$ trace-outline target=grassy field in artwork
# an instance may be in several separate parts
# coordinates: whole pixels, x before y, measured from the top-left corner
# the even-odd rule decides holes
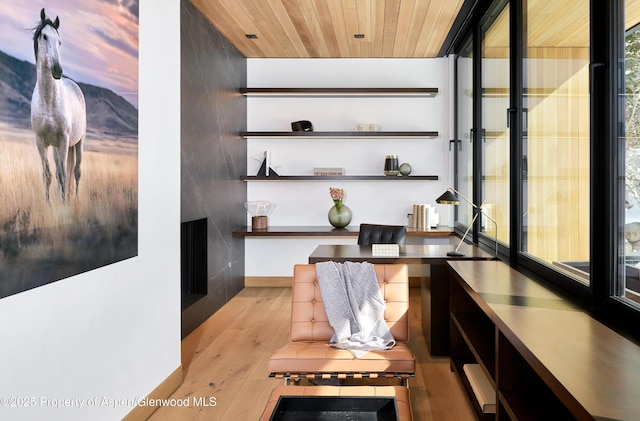
[[[47,204],[40,160],[31,130],[0,126],[0,298],[15,289],[28,288],[25,282],[44,284],[72,274],[135,255],[137,251],[138,168],[137,159],[137,142],[124,142],[117,139],[89,139],[85,145],[79,191],[76,199],[74,187],[68,201],[61,200],[56,179],[52,180],[50,191],[51,202]],[[55,165],[49,155],[51,172],[55,174]],[[55,267],[64,264],[64,270]]]

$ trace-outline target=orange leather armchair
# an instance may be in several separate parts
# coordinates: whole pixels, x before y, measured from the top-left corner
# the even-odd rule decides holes
[[[350,351],[331,347],[329,342],[334,332],[328,321],[316,275],[315,265],[295,265],[293,282],[291,324],[289,338],[290,342],[274,352],[267,363],[271,377],[284,378],[286,384],[290,379],[311,378],[321,379],[338,378],[385,378],[392,377],[401,378],[406,385],[415,372],[415,356],[408,347],[409,331],[408,321],[409,297],[408,270],[405,264],[374,265],[381,292],[386,304],[385,320],[396,341],[396,345],[392,349],[381,351],[371,351],[360,358],[355,358]]]

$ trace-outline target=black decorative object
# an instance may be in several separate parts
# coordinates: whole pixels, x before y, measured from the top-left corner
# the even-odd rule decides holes
[[[262,162],[262,163],[258,171],[257,176],[276,177],[280,176],[272,169],[273,168],[267,166],[267,159],[265,158]]]
[[[398,163],[398,159],[397,155],[387,155],[385,158],[384,173],[385,175],[390,176],[396,176],[399,174]]]
[[[313,130],[313,126],[311,122],[306,120],[300,120],[302,121],[291,122],[292,131],[297,132],[312,132]]]

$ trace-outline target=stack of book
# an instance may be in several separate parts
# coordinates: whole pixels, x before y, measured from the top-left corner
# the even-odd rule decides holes
[[[429,204],[413,204],[413,216],[411,226],[413,228],[424,230],[437,227],[439,223],[439,214],[436,213],[434,208]]]
[[[317,167],[313,168],[314,176],[344,176],[345,174],[345,170],[344,168],[334,167]]]

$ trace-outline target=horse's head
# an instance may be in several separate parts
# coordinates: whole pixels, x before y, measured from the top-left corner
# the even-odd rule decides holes
[[[44,7],[40,13],[41,21],[35,29],[33,39],[36,64],[44,66],[44,68],[51,71],[52,76],[56,79],[60,79],[62,75],[62,68],[60,62],[60,48],[61,42],[58,30],[60,23],[58,16],[54,21],[46,17]]]

